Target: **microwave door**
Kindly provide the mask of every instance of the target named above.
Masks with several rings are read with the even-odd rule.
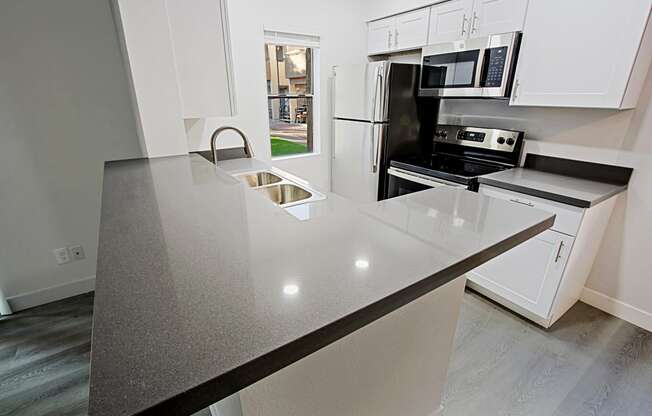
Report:
[[[453,52],[430,55],[423,58],[420,95],[446,97],[472,97],[481,95],[480,78],[482,63],[483,49],[463,50]]]

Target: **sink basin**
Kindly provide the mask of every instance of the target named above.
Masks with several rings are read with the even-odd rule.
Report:
[[[281,184],[279,185],[273,185],[258,189],[258,191],[263,193],[277,205],[285,205],[290,204],[308,199],[312,197],[312,193],[300,187],[293,184]]]
[[[239,179],[245,182],[248,186],[253,187],[257,187],[274,184],[282,181],[282,178],[270,172],[258,172],[239,175],[235,176]]]

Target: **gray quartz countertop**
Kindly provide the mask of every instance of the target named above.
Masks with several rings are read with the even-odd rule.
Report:
[[[299,207],[301,220],[226,173],[266,167],[257,161],[226,163],[219,169],[197,155],[109,162],[105,165],[92,340],[89,411],[91,415],[190,414],[231,394],[333,342],[438,287],[552,226],[555,216],[463,190],[448,188],[433,189],[376,203],[358,204],[326,192],[326,199]]]
[[[502,188],[563,203],[585,208],[593,206],[627,189],[627,184],[614,184],[602,182],[525,168],[516,168],[485,175],[479,178],[480,183]]]

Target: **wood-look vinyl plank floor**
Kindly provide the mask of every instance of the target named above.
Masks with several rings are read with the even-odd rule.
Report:
[[[501,416],[577,416],[652,415],[652,334],[579,302],[551,329],[545,330],[519,317],[473,292],[467,292],[464,297],[444,398],[444,416],[494,415]],[[87,414],[89,362],[93,293],[57,302],[0,319],[0,416],[38,416],[51,415],[74,416]],[[207,416],[208,412],[204,410],[196,415]]]

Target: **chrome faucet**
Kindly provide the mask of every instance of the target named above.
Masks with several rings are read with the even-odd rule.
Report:
[[[250,145],[249,141],[244,133],[239,129],[235,127],[229,126],[222,126],[214,131],[211,137],[211,151],[213,158],[214,165],[215,163],[216,165],[218,161],[217,157],[216,140],[219,135],[224,131],[228,130],[232,130],[238,133],[241,137],[243,139],[245,156],[247,158],[253,158],[254,156],[253,152]]]

